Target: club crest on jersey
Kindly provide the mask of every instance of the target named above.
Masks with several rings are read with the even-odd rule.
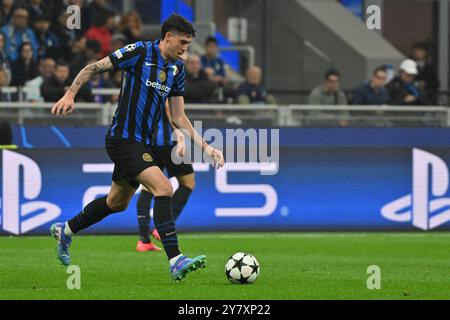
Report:
[[[162,83],[163,82],[167,79],[167,77],[166,73],[162,70],[163,71],[160,71],[159,75],[159,79]]]
[[[142,159],[146,162],[152,162],[153,160],[153,159],[149,153],[144,153],[142,157]]]

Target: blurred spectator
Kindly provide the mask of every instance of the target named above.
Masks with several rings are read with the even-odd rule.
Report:
[[[200,56],[196,54],[192,54],[188,56],[185,67],[186,71],[185,92],[184,98],[187,103],[206,103],[214,101],[214,94],[217,87],[215,83],[211,81],[209,77],[203,69],[202,69]]]
[[[73,50],[74,54],[71,60],[70,73],[70,78],[74,79],[77,74],[87,65],[87,61],[90,60],[95,59],[96,61],[100,60],[100,50],[101,50],[99,41],[94,40],[88,40],[87,42],[85,38],[81,38],[76,41],[76,45],[74,45]]]
[[[213,82],[217,83],[222,86],[225,86],[228,82],[225,69],[225,65],[222,59],[218,56],[219,52],[218,43],[216,38],[210,35],[205,42],[205,54],[201,58],[201,62],[202,66],[210,75]]]
[[[313,89],[308,99],[308,103],[312,105],[346,105],[347,101],[346,97],[344,93],[340,88],[340,73],[336,70],[332,69],[325,72],[325,82]]]
[[[389,94],[385,86],[387,78],[387,72],[385,66],[380,66],[375,69],[372,76],[371,80],[367,82],[355,89],[353,93],[352,104],[357,105],[384,105],[388,104],[389,100]]]
[[[139,14],[134,11],[129,13],[124,16],[121,21],[119,31],[126,37],[125,44],[134,43],[142,39],[142,21]]]
[[[69,61],[71,60],[71,47],[73,43],[77,38],[77,32],[66,27],[66,22],[69,16],[65,9],[62,9],[57,16],[57,22],[51,26],[50,30],[55,34],[58,39],[62,52],[64,60]]]
[[[45,101],[41,95],[40,88],[43,83],[52,76],[55,70],[55,65],[56,65],[55,61],[51,58],[47,58],[40,61],[39,66],[39,70],[40,74],[36,77],[34,79],[30,80],[25,83],[26,95],[26,100],[32,102],[40,102]]]
[[[82,32],[84,33],[96,23],[100,19],[106,15],[108,11],[110,11],[106,0],[93,0],[90,4],[81,9],[81,15],[83,18],[81,22],[82,24]]]
[[[418,73],[415,78],[416,85],[421,88],[425,91],[429,99],[432,104],[437,105],[438,103],[438,93],[440,85],[438,77],[435,68],[429,60],[427,47],[421,43],[417,43],[413,48],[413,60],[416,60]]]
[[[116,88],[120,88],[122,83],[122,72],[123,71],[120,70],[116,71],[112,74],[111,79],[113,83]]]
[[[125,36],[123,34],[119,33],[118,34],[114,34],[111,39],[111,51],[113,52],[125,46],[129,43],[131,43],[132,42],[127,42],[127,40]]]
[[[38,41],[39,45],[38,56],[39,54],[39,59],[45,59],[46,57],[50,57],[56,60],[62,58],[63,54],[62,49],[57,36],[51,31],[49,31],[50,21],[48,17],[44,15],[41,15],[36,17],[33,25],[36,37]]]
[[[0,124],[0,149],[10,148],[12,149],[17,148],[17,146],[13,144],[13,135],[11,125],[6,121],[1,121]]]
[[[0,102],[8,102],[12,100],[11,98],[11,94],[6,92],[3,92],[2,88],[4,87],[8,87],[9,85],[9,75],[6,71],[5,69],[0,68]]]
[[[31,44],[27,42],[23,42],[20,47],[20,56],[17,60],[12,63],[12,75],[11,86],[24,86],[25,82],[34,78],[39,75],[39,71],[36,62],[33,57],[33,53]]]
[[[114,84],[109,80],[104,78],[104,74],[99,74],[94,76],[88,81],[87,86],[91,89],[89,90],[96,89],[105,89],[114,88]],[[92,100],[97,103],[114,102],[111,96],[99,95],[93,95]],[[87,61],[87,64],[91,64],[97,62],[97,59],[92,59]]]
[[[12,15],[15,9],[14,0],[0,0],[1,5],[0,6],[0,26],[3,26],[9,23]]]
[[[101,46],[100,57],[101,58],[105,57],[112,52],[111,45],[112,33],[115,23],[114,21],[115,15],[113,12],[109,11],[103,16],[98,18],[98,19],[90,29],[86,32],[85,37],[89,40],[95,40],[99,42]]]
[[[10,76],[11,70],[11,64],[9,59],[4,49],[4,36],[1,32],[0,35],[0,68],[4,69]]]
[[[29,15],[27,9],[22,8],[15,9],[10,23],[2,27],[1,30],[5,37],[5,50],[9,58],[12,62],[16,60],[19,56],[19,50],[22,43],[27,42],[31,43],[34,60],[37,61],[38,55],[38,50],[39,46],[37,40],[33,31],[28,25],[28,19]]]
[[[414,78],[418,73],[416,61],[409,59],[402,62],[399,68],[399,75],[389,82],[387,86],[389,93],[390,99],[388,104],[395,105],[429,105],[430,103],[428,98],[425,92],[422,88],[418,87],[414,84]]]
[[[237,91],[237,102],[240,104],[276,104],[276,99],[272,96],[267,94],[266,90],[262,84],[262,70],[257,66],[253,66],[248,69],[246,73],[246,81],[240,85]]]
[[[41,0],[26,0],[23,5],[27,10],[29,13],[29,23],[32,27],[33,26],[36,20],[44,15],[48,15],[48,9],[46,3],[45,3]]]
[[[69,88],[71,84],[69,77],[70,72],[69,67],[65,62],[59,61],[56,66],[54,74],[49,78],[45,80],[41,87],[41,94],[46,102],[55,102],[59,100],[65,93]],[[77,101],[81,101],[86,102],[92,101],[92,97],[89,89],[85,84],[80,90],[77,96]]]

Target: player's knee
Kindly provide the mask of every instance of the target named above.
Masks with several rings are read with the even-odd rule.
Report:
[[[187,181],[183,182],[183,184],[182,185],[187,188],[188,188],[193,191],[195,187],[196,183],[195,185],[195,179],[194,179]]]
[[[167,179],[167,182],[162,183],[158,186],[155,189],[155,196],[167,196],[171,197],[173,193],[173,189],[171,184]]]
[[[128,206],[129,202],[130,201],[125,200],[109,199],[107,197],[107,204],[110,209],[116,212],[121,212],[126,210]]]
[[[184,187],[188,188],[193,191],[196,185],[195,176],[196,175],[192,174],[191,175],[183,177],[178,179],[180,185],[184,186]]]

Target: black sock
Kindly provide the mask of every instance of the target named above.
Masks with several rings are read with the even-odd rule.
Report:
[[[151,243],[150,234],[150,213],[151,203],[153,196],[153,194],[146,191],[142,190],[139,196],[137,203],[137,213],[139,230],[139,234],[140,240],[144,243]]]
[[[160,196],[155,198],[153,215],[155,226],[159,234],[166,253],[169,260],[174,257],[180,254],[177,237],[175,225],[174,221],[172,217],[171,206],[171,197],[165,196]]]
[[[176,221],[180,215],[188,200],[192,192],[190,188],[180,185],[178,189],[175,192],[172,197],[172,212],[174,221]]]
[[[107,196],[103,196],[105,197],[98,198],[89,203],[89,204],[76,216],[67,222],[71,230],[74,234],[102,220],[109,215],[119,211],[114,211],[110,209],[107,205],[106,200]]]

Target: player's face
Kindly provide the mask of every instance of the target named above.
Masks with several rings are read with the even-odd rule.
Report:
[[[168,38],[167,36],[168,44],[168,55],[173,59],[181,59],[187,52],[189,44],[191,43],[193,39],[192,36],[188,35],[178,34],[168,33]]]

